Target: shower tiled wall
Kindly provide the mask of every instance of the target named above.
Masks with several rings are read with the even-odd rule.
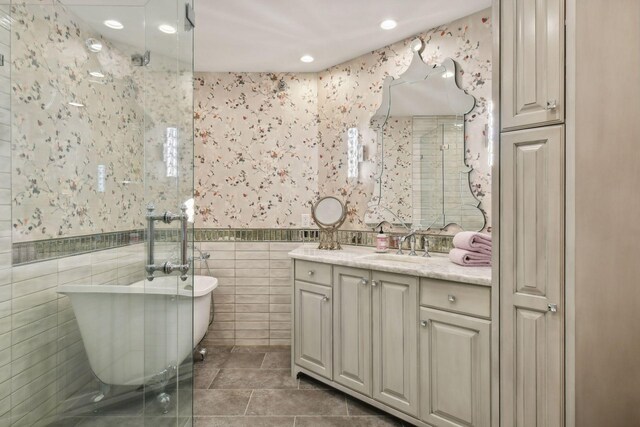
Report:
[[[0,276],[0,420],[10,420],[12,426],[31,426],[54,418],[57,414],[74,406],[76,400],[97,390],[83,345],[78,327],[68,297],[57,293],[57,286],[65,284],[128,284],[142,279],[145,273],[139,267],[143,260],[144,252],[142,244],[11,267],[9,257],[3,257]],[[0,217],[0,223],[4,224],[6,217]]]
[[[12,256],[11,221],[11,160],[10,131],[10,81],[6,67],[0,67],[0,190],[0,420],[5,418],[11,412],[12,367],[12,333],[11,328],[12,320],[11,316],[12,312],[11,260]],[[4,55],[5,61],[10,61],[9,49],[10,43],[10,33],[5,27],[0,27],[0,50]],[[0,14],[6,14],[9,6],[0,6]]]
[[[214,320],[202,345],[290,345],[291,325],[291,261],[287,253],[300,246],[301,242],[200,242],[198,247],[204,252],[209,252],[211,256],[208,262],[212,275],[218,278],[219,286],[214,292]],[[197,274],[208,275],[205,263],[200,261]]]

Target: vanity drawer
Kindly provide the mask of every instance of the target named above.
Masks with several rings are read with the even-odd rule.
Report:
[[[331,266],[332,265],[301,260],[295,260],[295,279],[325,285],[331,286],[332,280]]]
[[[491,307],[490,288],[481,286],[458,283],[435,279],[422,278],[420,284],[420,305],[476,316],[490,318],[491,314]]]

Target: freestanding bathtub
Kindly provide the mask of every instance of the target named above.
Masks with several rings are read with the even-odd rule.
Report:
[[[219,285],[216,278],[205,276],[194,276],[193,287],[190,280],[182,282],[175,276],[160,276],[149,282],[145,280],[128,285],[60,285],[57,291],[69,297],[80,331],[92,370],[101,382],[108,385],[142,385],[175,369],[184,360],[192,355],[194,346],[200,342],[205,335],[208,325],[212,291]]]

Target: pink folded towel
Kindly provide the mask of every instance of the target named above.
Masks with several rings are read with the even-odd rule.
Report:
[[[477,252],[454,248],[449,253],[449,257],[452,262],[459,265],[466,266],[491,266],[491,256]]]
[[[477,232],[458,232],[453,239],[453,244],[455,248],[482,253],[482,254],[491,255],[492,251],[492,242],[491,235]]]

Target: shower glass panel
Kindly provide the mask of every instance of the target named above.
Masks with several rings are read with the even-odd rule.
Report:
[[[179,216],[193,214],[193,30],[184,17],[188,0],[135,0],[115,2],[107,0],[62,0],[0,5],[0,230],[0,426],[62,425],[192,425],[193,319],[192,246],[183,244],[183,237],[193,241],[192,221],[183,223]],[[157,216],[168,211],[178,216],[174,222],[155,221],[155,265],[188,265],[188,269],[148,273],[150,238],[147,215],[152,205]]]

